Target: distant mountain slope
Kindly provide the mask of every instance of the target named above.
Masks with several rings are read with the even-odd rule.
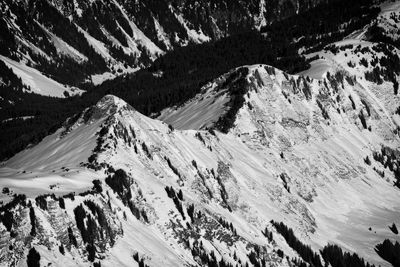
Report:
[[[46,96],[63,97],[67,97],[78,94],[80,94],[84,91],[75,87],[66,86],[57,82],[46,76],[37,70],[24,64],[0,55],[0,60],[2,60],[7,67],[21,80],[22,84],[27,87],[26,92],[34,93]]]
[[[225,113],[215,113],[215,123],[210,123],[209,116],[196,115],[199,121],[204,120],[212,131],[178,130],[162,122],[144,116],[120,99],[110,95],[104,97],[95,105],[67,121],[63,127],[37,145],[18,154],[1,167],[1,188],[7,187],[11,194],[3,193],[0,198],[7,203],[13,194],[26,194],[27,200],[16,199],[7,210],[14,212],[9,225],[4,208],[2,214],[0,258],[5,265],[24,261],[30,248],[35,247],[41,256],[41,264],[63,262],[85,267],[100,261],[102,266],[135,265],[135,258],[149,266],[210,265],[214,257],[217,262],[257,266],[254,261],[279,266],[297,265],[290,259],[299,256],[274,229],[268,221],[283,221],[295,230],[296,236],[317,251],[329,242],[334,242],[374,263],[388,266],[374,251],[374,246],[385,238],[396,238],[388,227],[397,217],[399,188],[394,186],[397,167],[387,169],[373,156],[384,147],[397,153],[400,144],[392,107],[373,94],[367,94],[361,82],[340,67],[321,80],[289,75],[265,64],[241,67],[216,80],[217,85],[207,88],[227,88],[219,94],[210,94],[211,90],[204,90],[204,98],[198,97],[188,104],[193,108],[176,113],[177,117],[210,102],[208,98],[228,99]],[[270,241],[262,233],[266,228],[274,234]],[[379,91],[388,97],[396,97],[392,90]],[[53,192],[55,196],[36,196]],[[279,256],[281,249],[289,258]],[[75,197],[65,195],[70,192],[76,192]],[[100,182],[89,183],[97,178]]]
[[[40,0],[36,1],[14,1],[2,0],[0,6],[2,17],[0,25],[2,33],[0,54],[34,67],[52,77],[59,82],[70,85],[79,85],[89,81],[91,75],[106,72],[128,72],[138,67],[145,66],[163,52],[137,28],[117,2],[104,2],[100,1],[92,2],[79,2],[75,1],[69,2]],[[76,5],[74,13],[69,12],[67,7],[71,4]]]
[[[226,36],[260,28],[267,23],[311,8],[324,1],[315,0],[304,3],[292,0],[266,2],[262,0],[248,2],[236,1],[219,1],[215,2],[199,1],[186,2],[172,1],[106,1],[98,0],[89,2],[80,0],[68,1],[35,0],[23,1],[1,0],[0,5],[1,21],[0,54],[33,67],[59,82],[67,85],[82,86],[93,81],[97,84],[106,79],[147,66],[156,58],[167,51],[182,46],[216,40]]]
[[[224,0],[218,1],[208,1],[196,0],[184,1],[166,0],[158,1],[150,0],[135,2],[123,0],[119,0],[137,25],[144,31],[146,35],[164,49],[184,45],[190,43],[200,43],[205,41],[214,40],[230,35],[244,32],[254,29],[258,29],[270,22],[303,12],[321,3],[332,2],[323,0],[303,1],[289,0],[281,1],[277,0],[269,1],[262,0],[246,1],[228,1]]]
[[[380,5],[381,11],[377,19],[371,27],[369,28],[365,38],[372,38],[373,41],[379,41],[383,42],[390,43],[400,49],[400,3],[397,1],[385,1]]]

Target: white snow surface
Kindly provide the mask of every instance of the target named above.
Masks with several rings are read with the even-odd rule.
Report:
[[[184,130],[192,129],[199,130],[204,130],[213,125],[224,112],[226,110],[225,106],[229,100],[229,97],[226,89],[220,89],[216,90],[217,85],[216,83],[212,83],[202,88],[202,92],[192,99],[179,107],[168,108],[162,111],[158,119],[170,124],[179,129]]]
[[[332,64],[326,60],[324,59],[318,59],[316,60],[315,60],[310,63],[311,67],[310,68],[299,73],[297,74],[303,76],[308,76],[315,79],[322,79],[327,72],[332,68]]]
[[[23,83],[31,88],[32,92],[42,95],[63,98],[65,97],[64,92],[68,92],[69,96],[80,94],[82,94],[84,91],[75,87],[68,87],[57,82],[47,77],[39,71],[33,68],[29,67],[24,64],[0,55],[0,59],[10,68],[11,68],[15,75],[22,79]]]

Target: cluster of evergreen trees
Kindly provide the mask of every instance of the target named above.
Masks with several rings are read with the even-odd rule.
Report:
[[[294,234],[293,230],[281,222],[279,223],[271,221],[272,225],[276,228],[277,232],[281,234],[285,239],[289,246],[295,250],[306,263],[310,264],[310,266],[318,267],[327,266],[328,262],[332,267],[374,267],[374,265],[370,264],[360,257],[355,253],[343,252],[339,246],[330,244],[326,245],[320,252],[325,262],[324,266],[318,253],[313,251],[310,246],[302,243]],[[300,266],[305,266],[305,264],[300,262]],[[394,250],[390,250],[389,249],[390,253]]]
[[[113,174],[108,176],[105,181],[121,199],[124,205],[128,207],[132,213],[138,220],[143,219],[144,222],[148,223],[149,221],[146,211],[137,206],[133,201],[132,193],[130,187],[133,183],[132,179],[128,176],[124,170],[118,169]]]
[[[394,182],[394,186],[396,186],[400,188],[400,152],[396,150],[394,150],[388,147],[383,147],[382,146],[380,154],[379,152],[374,152],[373,155],[374,160],[381,163],[384,167],[385,169],[387,168],[394,174],[396,181]]]
[[[28,255],[27,256],[27,266],[30,267],[40,267],[40,260],[41,258],[39,252],[38,253],[34,247],[32,247],[29,251]]]
[[[168,197],[172,199],[177,209],[181,215],[184,221],[186,218],[185,214],[184,212],[182,203],[183,199],[183,194],[181,190],[180,189],[178,193],[175,193],[175,191],[172,186],[168,187],[168,185],[165,189],[167,193]]]
[[[198,242],[199,241],[194,241],[192,249],[191,247],[191,251],[193,258],[198,260],[203,264],[201,265],[212,267],[233,267],[232,263],[226,262],[222,257],[220,261],[218,261],[213,250],[209,253],[204,247],[202,241]],[[247,265],[245,266],[248,266],[248,262]]]
[[[139,256],[138,252],[137,252],[133,254],[133,259],[138,263],[139,267],[149,267],[146,263],[145,265],[144,259],[139,257]]]
[[[227,133],[232,127],[236,117],[238,110],[243,106],[244,102],[244,96],[247,92],[248,88],[245,83],[246,83],[246,77],[248,73],[248,68],[242,67],[230,74],[225,81],[221,86],[222,88],[226,87],[229,88],[229,92],[230,98],[228,111],[222,116],[218,120],[215,125],[216,128],[222,132]]]
[[[400,49],[400,39],[395,39],[390,36],[387,35],[385,29],[379,26],[377,21],[375,21],[373,25],[368,29],[368,33],[370,37],[371,35],[371,41],[374,42],[378,42],[390,44]]]
[[[36,234],[36,218],[34,209],[31,205],[29,215],[30,215],[31,229],[30,235],[33,236],[37,235]]]
[[[12,237],[16,234],[12,231],[12,227],[14,223],[14,212],[11,210],[14,208],[19,204],[20,204],[25,207],[26,196],[24,195],[14,195],[12,200],[6,204],[2,206],[0,206],[0,224],[1,222],[10,233]]]
[[[348,252],[343,252],[341,248],[339,246],[335,245],[328,244],[328,245],[324,247],[321,251],[321,254],[326,262],[329,262],[332,267],[374,267],[374,265],[372,265],[367,262],[362,258],[361,258],[356,254],[354,253],[352,254]]]
[[[301,242],[294,234],[293,230],[288,227],[282,222],[279,223],[274,221],[271,221],[272,225],[274,226],[278,233],[280,233],[285,239],[289,246],[295,250],[305,262],[309,263],[312,266],[319,267],[323,267],[320,257],[317,253],[313,251],[309,245],[306,245]]]
[[[173,172],[175,175],[179,177],[179,179],[182,179],[182,176],[179,171],[171,162],[169,158],[165,156],[164,159],[166,160],[169,167]]]
[[[65,204],[64,197],[60,196],[61,197],[56,197],[55,194],[43,194],[45,195],[40,195],[35,198],[35,200],[36,206],[37,206],[43,210],[48,210],[47,199],[49,197],[54,200],[58,202],[61,209],[65,209]]]
[[[328,1],[300,14],[295,15],[281,21],[278,21],[267,26],[262,30],[272,36],[280,34],[283,42],[281,48],[283,51],[287,46],[287,40],[296,40],[298,47],[304,47],[310,52],[321,50],[326,44],[336,42],[356,30],[361,29],[373,19],[377,16],[380,10],[378,7],[372,7],[375,1],[369,0],[350,0],[348,1]]]
[[[383,243],[381,243],[376,246],[375,250],[380,257],[389,262],[395,267],[396,267],[400,266],[400,243],[396,241],[397,242],[393,243],[389,240],[385,239]]]
[[[396,95],[398,94],[399,84],[397,80],[396,76],[400,74],[400,58],[398,54],[392,53],[391,47],[387,44],[379,43],[371,48],[377,53],[382,53],[386,56],[382,56],[380,59],[374,58],[371,62],[372,70],[365,73],[365,79],[374,82],[378,84],[382,84],[385,80],[393,83],[394,94]],[[380,66],[376,65],[379,63]]]
[[[112,247],[114,240],[114,235],[105,215],[103,210],[98,205],[93,202],[89,200],[85,200],[84,205],[90,210],[91,214],[88,214],[82,204],[81,204],[74,209],[75,216],[77,228],[80,230],[83,242],[86,244],[86,250],[88,254],[88,260],[92,262],[94,261],[96,253],[96,249],[95,242],[104,240],[109,241]]]
[[[131,184],[132,186],[132,182],[130,178],[126,173],[124,170],[121,169],[117,169],[114,174],[109,176],[105,179],[105,182],[112,188],[114,192],[118,194],[124,204],[127,205],[130,200],[129,196],[130,188]]]
[[[395,223],[393,223],[391,227],[390,225],[389,228],[393,233],[397,235],[398,234],[398,230]]]

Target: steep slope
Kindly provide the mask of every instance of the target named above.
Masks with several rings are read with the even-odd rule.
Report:
[[[62,97],[67,97],[80,94],[84,91],[75,87],[66,86],[55,81],[47,77],[37,70],[31,67],[26,66],[25,64],[21,63],[0,55],[0,60],[2,60],[8,68],[10,68],[15,75],[21,80],[22,84],[29,88],[25,91],[29,92],[47,96]]]
[[[383,146],[396,150],[399,146],[399,138],[394,132],[396,127],[391,109],[366,92],[362,84],[342,70],[322,80],[293,76],[268,66],[256,65],[237,69],[218,79],[204,90],[204,98],[200,96],[175,111],[176,121],[170,113],[170,123],[181,128],[211,128],[216,130],[175,130],[163,122],[145,117],[121,100],[113,96],[106,96],[96,105],[66,122],[65,126],[38,145],[20,153],[6,162],[0,171],[2,177],[11,177],[15,179],[0,179],[1,187],[7,187],[13,194],[27,193],[27,187],[40,183],[41,188],[27,195],[27,200],[14,200],[14,204],[2,209],[1,260],[6,263],[24,261],[29,248],[34,247],[42,255],[41,264],[56,262],[85,266],[101,261],[102,266],[135,265],[134,257],[150,266],[203,265],[215,260],[233,264],[255,264],[254,259],[276,266],[287,266],[293,257],[299,257],[269,223],[271,219],[284,222],[294,229],[297,236],[317,250],[329,242],[334,242],[374,263],[388,266],[374,251],[374,246],[385,238],[399,239],[387,228],[397,217],[399,188],[393,186],[399,161],[389,170],[373,159],[373,153]],[[194,119],[196,106],[210,107],[210,97],[216,101],[211,105],[213,112],[198,108],[198,123]],[[271,241],[262,234],[266,227],[275,235]],[[364,114],[365,122],[372,130],[364,129],[360,114]],[[80,193],[74,197],[60,197],[72,191]],[[14,212],[12,219],[5,220],[7,210]],[[9,202],[10,194],[2,194],[3,203]],[[35,199],[35,194],[55,194]],[[93,186],[88,184],[94,179],[99,179]],[[288,258],[276,252],[282,249]],[[61,244],[65,255],[57,250]],[[380,171],[385,171],[385,178],[381,178]],[[374,162],[364,162],[367,156]]]

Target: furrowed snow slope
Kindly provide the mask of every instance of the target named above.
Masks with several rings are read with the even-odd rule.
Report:
[[[221,81],[225,80],[225,78],[221,77],[220,81],[214,82],[202,88],[202,92],[189,101],[178,107],[168,108],[162,111],[158,119],[172,125],[177,128],[182,130],[195,129],[195,130],[206,129],[214,124],[220,115],[224,114],[226,109],[225,105],[229,102],[229,96],[226,88],[221,88]]]

